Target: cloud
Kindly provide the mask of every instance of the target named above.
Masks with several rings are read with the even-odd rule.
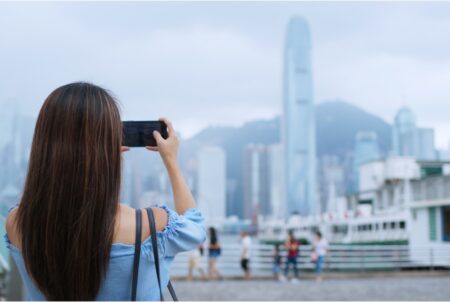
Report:
[[[281,110],[282,57],[285,27],[290,16],[300,14],[308,18],[312,32],[314,79],[316,103],[326,99],[343,98],[391,122],[399,106],[408,105],[417,113],[419,125],[437,127],[438,144],[445,147],[450,137],[450,126],[445,113],[449,108],[450,54],[450,3],[337,3],[321,2],[191,3],[173,2],[157,3],[149,2],[127,3],[2,3],[0,9],[0,101],[12,98],[19,100],[27,113],[36,114],[46,95],[58,85],[77,80],[87,80],[109,87],[122,102],[123,112],[126,118],[155,118],[161,115],[169,116],[180,126],[183,135],[190,135],[207,125],[237,125],[252,119],[277,115]]]

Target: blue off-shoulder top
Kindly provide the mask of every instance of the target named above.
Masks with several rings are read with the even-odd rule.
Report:
[[[162,289],[166,288],[169,280],[169,272],[170,266],[176,254],[180,252],[191,250],[195,248],[206,239],[206,231],[203,223],[204,220],[200,212],[197,208],[188,209],[182,216],[165,206],[159,206],[167,212],[168,216],[168,222],[164,230],[157,233],[158,239],[158,247],[160,263],[161,281]],[[131,296],[131,286],[134,251],[134,245],[121,243],[113,243],[111,249],[109,265],[108,269],[97,296],[95,300],[130,300]],[[137,300],[149,300],[154,301],[159,300],[159,291],[154,262],[151,236],[142,241],[141,250],[139,272],[139,279],[137,293]],[[7,246],[17,266],[28,293],[28,300],[46,300],[44,295],[39,291],[32,281],[26,270],[23,258],[19,249],[13,245],[6,234],[4,237]]]

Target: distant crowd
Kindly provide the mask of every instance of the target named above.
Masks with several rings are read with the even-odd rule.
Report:
[[[287,238],[283,244],[274,244],[272,253],[273,265],[272,269],[274,281],[285,282],[289,280],[294,283],[298,282],[299,274],[299,264],[298,260],[299,256],[301,242],[296,239],[293,232],[289,230]],[[200,245],[190,254],[188,264],[188,281],[192,281],[194,270],[200,274],[202,280],[221,280],[222,276],[217,267],[217,261],[222,252],[216,229],[213,227],[209,227],[208,254],[208,267],[206,273],[201,263],[201,258],[204,254],[204,246]],[[325,258],[329,252],[328,246],[328,242],[322,235],[320,231],[316,231],[312,244],[312,250],[310,258],[315,265],[316,281],[322,281],[322,274]],[[252,240],[249,232],[243,231],[240,235],[240,243],[241,247],[240,254],[240,265],[243,271],[243,276],[244,280],[251,280],[251,252]],[[283,262],[282,247],[286,252],[285,260]],[[289,275],[290,271],[294,272],[292,276]]]

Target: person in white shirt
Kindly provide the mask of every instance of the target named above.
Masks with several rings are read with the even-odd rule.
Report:
[[[200,244],[197,248],[190,253],[188,262],[189,266],[188,271],[188,275],[187,280],[192,282],[193,278],[193,271],[196,270],[200,273],[202,280],[206,280],[206,276],[201,264],[201,257],[202,257],[204,253],[203,244]]]
[[[244,278],[245,280],[249,280],[251,276],[250,275],[250,270],[249,265],[251,253],[251,238],[248,233],[248,232],[243,231],[242,233],[241,231],[241,266],[245,273]]]
[[[325,258],[328,252],[328,241],[324,238],[323,237],[320,231],[316,231],[315,238],[313,246],[314,253],[313,251],[312,259],[315,263],[315,270],[317,275],[316,279],[317,281],[321,281],[322,279],[321,274],[323,270],[323,266]]]

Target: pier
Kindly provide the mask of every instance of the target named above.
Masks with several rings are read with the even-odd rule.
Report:
[[[285,301],[289,300],[316,301],[336,300],[341,301],[387,301],[391,300],[404,301],[414,300],[419,301],[431,300],[438,301],[447,301],[450,297],[450,271],[435,273],[422,272],[418,273],[400,273],[360,275],[340,275],[326,274],[323,282],[315,282],[313,274],[303,274],[297,283],[286,282],[282,283],[269,280],[255,280],[251,281],[235,280],[213,281],[195,281],[191,282],[181,281],[175,281],[174,286],[180,299],[191,301],[247,301],[251,300],[268,301]]]

